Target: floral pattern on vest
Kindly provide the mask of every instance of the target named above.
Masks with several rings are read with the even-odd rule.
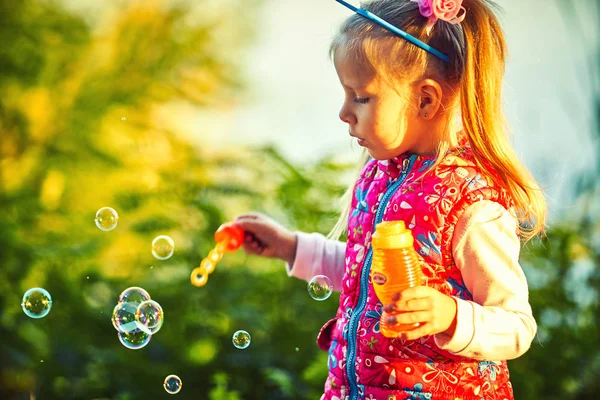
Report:
[[[372,160],[368,162],[355,186],[349,219],[345,263],[345,272],[338,310],[335,317],[322,328],[317,341],[320,347],[328,352],[328,378],[325,384],[324,400],[356,399],[398,400],[409,399],[457,400],[513,399],[506,361],[480,361],[456,355],[437,347],[432,336],[412,341],[386,338],[380,332],[381,303],[375,295],[369,275],[371,263],[371,237],[377,218],[388,221],[402,219],[413,234],[415,249],[423,259],[422,270],[427,285],[445,294],[472,301],[472,295],[465,286],[460,272],[453,262],[451,242],[456,223],[466,208],[477,201],[492,200],[509,209],[511,204],[504,190],[497,186],[498,179],[489,179],[475,164],[471,150],[464,145],[445,156],[435,170],[430,170],[435,161],[434,156],[403,155],[387,161]]]

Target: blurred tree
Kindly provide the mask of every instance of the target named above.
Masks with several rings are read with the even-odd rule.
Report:
[[[218,155],[192,148],[182,133],[165,128],[156,114],[161,107],[182,102],[200,107],[231,107],[243,89],[239,52],[251,40],[257,1],[199,2],[108,2],[106,14],[91,16],[91,23],[61,7],[59,2],[29,0],[17,2],[1,0],[0,5],[0,31],[5,41],[0,49],[0,200],[4,211],[0,218],[1,355],[0,399],[39,397],[50,399],[92,398],[145,399],[166,395],[161,386],[165,375],[178,372],[185,384],[179,398],[196,398],[201,395],[253,398],[300,395],[310,389],[285,369],[301,370],[318,351],[311,341],[319,324],[326,319],[325,312],[311,314],[312,325],[297,327],[298,307],[309,306],[303,289],[288,297],[286,287],[300,284],[286,278],[281,265],[253,261],[236,254],[223,261],[205,289],[194,289],[189,283],[189,273],[212,245],[212,231],[238,211],[256,207],[282,215],[282,207],[267,207],[266,202],[288,178],[272,172],[284,163],[275,151],[232,152]],[[119,292],[133,284],[145,287],[164,307],[168,322],[145,349],[131,352],[120,345],[109,320]],[[29,320],[19,308],[22,292],[32,286],[46,287],[54,297],[53,311],[43,320]],[[160,232],[173,236],[178,250],[172,260],[159,262],[150,258],[150,241]],[[103,233],[93,225],[95,210],[109,204],[121,214],[116,230]],[[240,352],[231,345],[231,333],[243,324],[256,340],[248,351]]]
[[[326,373],[326,361],[313,342],[319,327],[335,312],[336,298],[318,304],[307,295],[305,283],[286,278],[282,264],[228,253],[203,289],[191,287],[188,275],[212,246],[212,233],[222,223],[239,212],[254,209],[267,213],[299,229],[327,231],[326,217],[336,212],[328,207],[343,189],[336,184],[337,172],[345,167],[330,160],[304,170],[291,165],[272,148],[214,153],[208,148],[193,149],[184,133],[170,128],[161,115],[186,103],[202,109],[232,107],[244,92],[240,53],[252,38],[257,1],[197,2],[138,1],[105,3],[103,14],[81,16],[65,10],[58,1],[27,0],[19,2],[0,0],[0,32],[5,41],[0,50],[0,201],[4,211],[0,215],[0,399],[153,399],[168,396],[161,383],[168,374],[177,373],[184,382],[178,398],[245,399],[318,398]],[[132,285],[145,287],[164,308],[167,323],[143,350],[129,350],[120,344],[109,320],[120,291]],[[34,285],[46,288],[53,295],[53,310],[42,320],[30,320],[19,307],[23,292]],[[157,234],[169,234],[176,242],[176,254],[167,261],[157,261],[150,254],[150,243]],[[115,230],[103,233],[92,224],[97,208],[112,205],[121,216]],[[236,329],[248,329],[254,341],[244,352],[233,348],[231,336]]]

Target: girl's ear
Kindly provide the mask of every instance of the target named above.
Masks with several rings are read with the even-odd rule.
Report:
[[[418,101],[419,113],[420,116],[426,119],[432,119],[438,112],[442,104],[443,91],[439,83],[432,79],[425,79],[418,82],[416,88]]]

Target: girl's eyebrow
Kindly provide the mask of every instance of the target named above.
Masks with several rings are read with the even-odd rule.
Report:
[[[343,87],[352,90],[361,89],[365,90],[367,86],[365,85],[360,85],[352,86],[345,83],[341,83]]]

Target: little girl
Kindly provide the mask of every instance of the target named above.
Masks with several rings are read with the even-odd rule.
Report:
[[[338,117],[348,125],[349,133],[369,155],[361,164],[361,174],[348,193],[348,206],[329,238],[313,233],[292,232],[261,214],[240,215],[234,222],[246,231],[245,252],[279,258],[288,263],[288,274],[308,281],[316,274],[327,275],[341,295],[337,315],[322,328],[316,343],[328,353],[329,374],[322,399],[442,399],[446,400],[513,399],[506,360],[517,358],[528,350],[537,329],[528,300],[527,282],[519,263],[520,238],[525,241],[544,231],[546,207],[542,191],[508,144],[501,108],[501,91],[506,49],[503,33],[488,0],[374,0],[358,10],[339,0],[357,12],[345,21],[331,44],[332,59],[346,96]],[[372,258],[371,237],[377,222],[402,220],[413,233],[415,249],[422,258],[422,271],[427,285],[400,291],[392,304],[380,304],[369,279]],[[391,324],[420,324],[396,338],[386,338],[379,332],[382,315]],[[347,235],[346,244],[337,240],[344,231]]]

